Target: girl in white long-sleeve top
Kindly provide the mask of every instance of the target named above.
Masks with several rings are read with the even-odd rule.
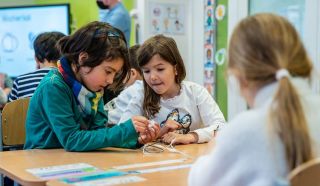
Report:
[[[175,42],[172,38],[161,35],[157,35],[150,38],[144,42],[138,51],[138,61],[143,73],[143,84],[141,88],[141,92],[133,97],[126,110],[122,115],[120,121],[125,121],[133,115],[140,114],[159,123],[162,128],[159,135],[164,142],[176,144],[202,143],[207,142],[214,137],[214,132],[218,126],[223,125],[225,121],[224,117],[218,106],[205,88],[195,83],[184,81],[186,74],[185,67]]]
[[[189,185],[216,185],[221,186],[238,185],[276,185],[288,183],[287,178],[288,173],[301,164],[319,155],[320,133],[320,96],[315,94],[311,91],[309,81],[312,69],[312,65],[295,29],[285,18],[271,14],[258,14],[246,18],[236,27],[230,40],[229,53],[228,73],[236,78],[242,95],[246,100],[251,109],[240,114],[231,121],[225,129],[218,134],[214,148],[210,154],[200,157],[192,167],[189,176]]]

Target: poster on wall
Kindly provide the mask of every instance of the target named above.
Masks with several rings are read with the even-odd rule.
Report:
[[[214,97],[215,97],[216,78],[216,65],[214,59],[216,47],[216,22],[214,17],[214,13],[215,1],[213,0],[204,0],[204,32],[204,81],[204,85],[210,94]]]
[[[185,14],[185,9],[184,5],[178,4],[153,3],[149,5],[151,6],[150,11],[151,18],[150,21],[151,33],[154,34],[184,34],[185,32],[185,19],[184,12]]]

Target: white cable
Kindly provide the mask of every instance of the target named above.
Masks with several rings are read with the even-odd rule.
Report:
[[[177,138],[174,138],[169,145],[169,146],[166,147],[166,149],[170,152],[174,153],[178,153],[188,158],[194,158],[191,156],[190,155],[176,149],[176,147],[175,149],[173,145],[176,139]]]

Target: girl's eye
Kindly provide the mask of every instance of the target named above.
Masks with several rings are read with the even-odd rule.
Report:
[[[109,71],[105,70],[107,71],[104,72],[108,75],[109,75],[113,72]]]
[[[148,73],[151,71],[147,70],[143,70],[143,73],[147,74]]]
[[[160,68],[156,70],[161,71],[166,70],[163,68]]]

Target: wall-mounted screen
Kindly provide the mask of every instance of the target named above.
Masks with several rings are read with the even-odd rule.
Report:
[[[10,77],[15,77],[22,74],[36,70],[36,63],[34,59],[33,41],[39,33],[51,31],[58,31],[68,35],[70,32],[69,16],[70,18],[69,8],[69,4],[60,4],[56,5],[33,6],[13,7],[0,7],[0,72],[7,73]]]

